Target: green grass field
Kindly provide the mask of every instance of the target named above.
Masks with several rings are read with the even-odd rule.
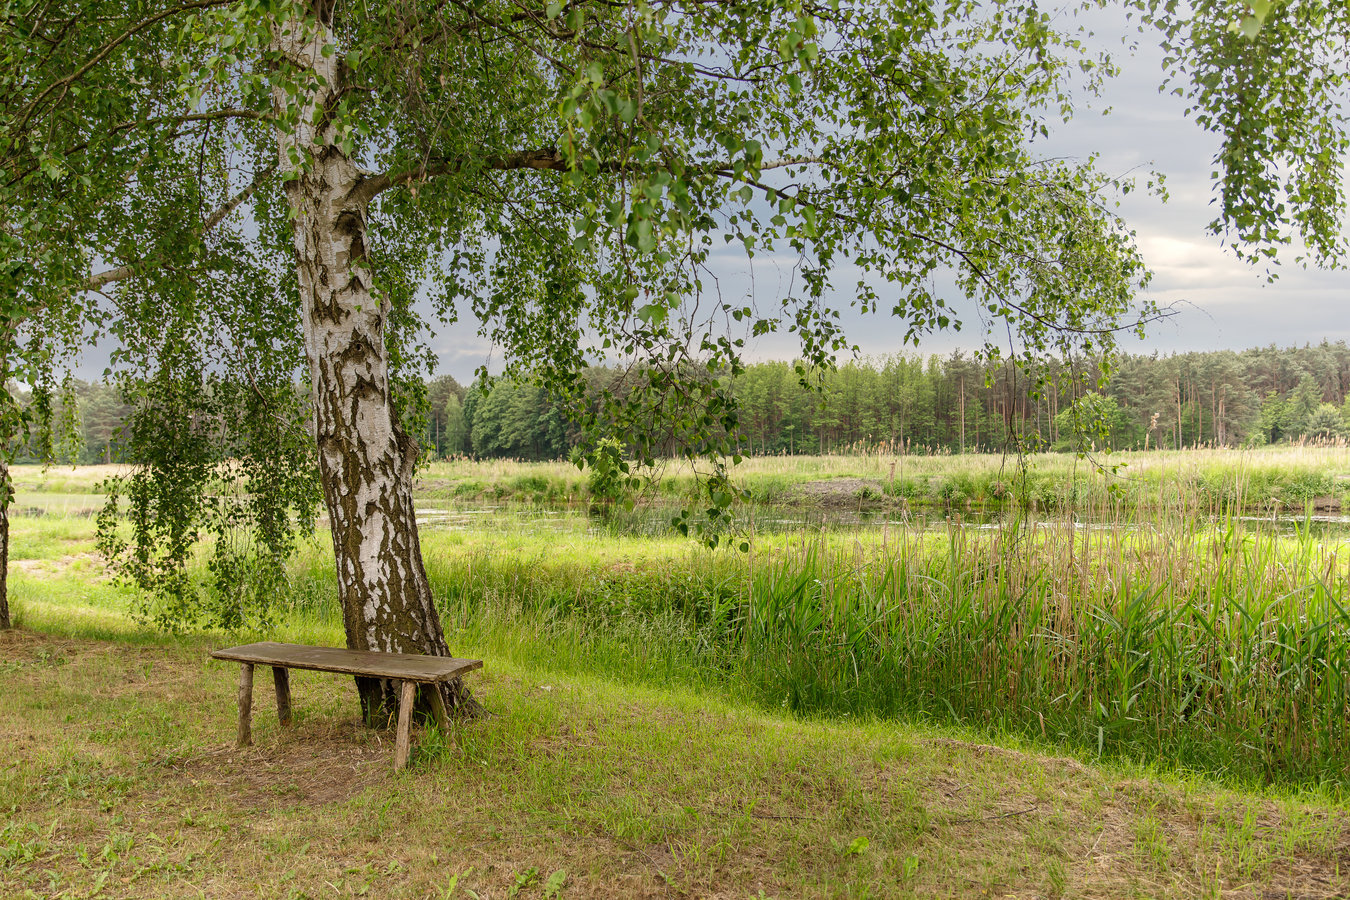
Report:
[[[22,627],[0,637],[0,733],[13,736],[10,766],[0,776],[0,897],[596,896],[1049,897],[1333,896],[1345,892],[1347,754],[1350,750],[1346,534],[1305,526],[1279,529],[1238,517],[1211,496],[1305,478],[1337,483],[1345,450],[1293,450],[1134,459],[1128,469],[1178,493],[1143,516],[1105,508],[1090,525],[1053,517],[1020,524],[768,531],[751,536],[752,552],[716,551],[586,516],[585,504],[554,499],[558,513],[495,503],[426,526],[423,549],[453,651],[486,659],[473,684],[495,716],[443,735],[424,730],[409,773],[392,773],[390,735],[361,728],[351,683],[330,675],[297,675],[298,731],[280,735],[258,688],[257,746],[233,749],[234,668],[205,658],[208,647],[259,638],[264,632],[162,636],[135,621],[136,597],[109,578],[92,544],[97,475],[20,470],[10,593]],[[319,539],[303,548],[268,638],[340,645],[329,551]],[[585,500],[584,478],[568,467],[459,463],[431,466],[423,476],[425,504],[448,507],[454,483],[482,484],[462,497],[526,497],[519,479],[564,483],[561,497]],[[887,479],[890,462],[861,458],[751,461],[749,476],[801,483],[842,478]],[[922,458],[929,477],[984,479],[992,459]]]
[[[1086,459],[1067,453],[1049,453],[1023,458],[990,454],[944,455],[848,455],[745,458],[732,472],[759,504],[790,500],[803,484],[853,479],[875,485],[878,497],[963,508],[972,504],[1028,506],[1043,510],[1099,511],[1136,510],[1208,513],[1237,510],[1298,513],[1308,505],[1339,510],[1350,497],[1350,449],[1343,447],[1301,447],[1285,445],[1248,450],[1225,449],[1110,453]],[[418,497],[428,502],[524,502],[563,506],[587,501],[587,474],[566,462],[528,463],[508,460],[428,462],[419,472]],[[14,466],[13,473],[20,506],[81,508],[86,502],[79,495],[100,493],[100,481],[122,470],[117,466],[52,467]],[[686,464],[674,460],[651,472],[645,497],[678,500],[690,494],[695,478]]]
[[[1308,503],[1340,509],[1350,488],[1350,451],[1343,447],[1274,447],[1251,450],[1210,450],[1119,452],[1084,459],[1068,453],[1047,453],[1024,458],[987,454],[921,456],[866,455],[750,457],[734,468],[734,476],[761,504],[788,500],[805,483],[858,478],[875,485],[880,495],[911,503],[965,506],[969,504],[1020,505],[1046,510],[1119,509],[1218,511],[1227,509],[1301,511]],[[563,503],[586,499],[586,475],[571,464],[467,460],[429,463],[421,470],[421,496],[428,499],[520,500],[541,503]],[[649,474],[653,481],[647,496],[677,498],[688,495],[694,479],[687,465],[672,461]]]
[[[1196,780],[1161,779],[1123,765],[1092,766],[1008,744],[988,745],[944,729],[785,718],[715,696],[646,689],[492,657],[475,686],[497,716],[456,730],[449,739],[424,731],[409,771],[393,774],[389,736],[360,727],[349,683],[334,677],[297,672],[293,683],[298,725],[283,737],[260,706],[253,749],[232,748],[234,667],[208,660],[203,642],[68,639],[23,630],[0,636],[0,666],[8,686],[0,705],[9,763],[0,776],[0,893],[7,897],[713,897],[1152,897],[1329,896],[1350,886],[1338,867],[1346,839],[1344,810],[1322,796],[1237,792]]]

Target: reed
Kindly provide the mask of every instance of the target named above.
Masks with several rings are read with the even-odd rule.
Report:
[[[988,525],[967,524],[957,503],[943,524],[778,531],[750,535],[750,553],[708,551],[655,529],[651,517],[602,526],[583,512],[479,515],[462,531],[428,526],[422,538],[430,577],[454,650],[631,682],[733,694],[797,713],[955,723],[993,733],[1010,733],[1082,754],[1135,758],[1239,781],[1350,786],[1344,760],[1350,757],[1350,560],[1343,534],[1317,525],[1307,501],[1342,484],[1345,449],[1155,453],[1130,457],[1131,486],[1097,489],[1081,479],[1109,479],[1082,460],[1036,458],[1055,517],[1012,516]],[[87,621],[111,629],[125,600],[88,568],[92,522],[69,512],[84,504],[49,491],[45,514],[15,517],[15,605],[29,623],[60,630]],[[330,548],[321,536],[295,560],[280,636],[300,640],[341,641]],[[456,463],[458,474],[566,500],[579,495],[568,469]],[[925,477],[973,493],[1007,472],[970,457],[904,458],[907,479]],[[859,457],[751,461],[751,474],[782,486],[838,474],[859,474]],[[1279,493],[1301,497],[1306,517],[1292,528],[1247,512]],[[665,476],[676,493],[687,474],[673,468]],[[877,477],[889,474],[889,461],[877,459]],[[440,487],[454,493],[448,469]]]
[[[1092,753],[1124,754],[1247,780],[1345,782],[1344,763],[1350,744],[1347,708],[1350,621],[1345,608],[1347,573],[1344,554],[1305,533],[1289,538],[1233,520],[1217,528],[1108,529],[1010,524],[982,534],[954,528],[946,534],[891,534],[881,549],[864,553],[810,541],[752,565],[743,605],[732,613],[744,676],[765,702],[779,701],[794,709],[950,721],[1067,745]]]
[[[454,646],[565,671],[599,673],[616,680],[736,694],[797,713],[948,723],[1017,736],[1087,755],[1125,756],[1238,781],[1350,786],[1344,763],[1350,751],[1350,626],[1345,599],[1350,577],[1345,547],[1308,525],[1284,532],[1234,516],[1210,523],[1180,503],[1150,521],[1083,524],[1013,520],[990,526],[801,532],[758,537],[750,554],[703,551],[669,538],[612,535],[595,529],[427,535],[429,574]],[[317,550],[295,585],[315,621],[334,621],[330,566]]]

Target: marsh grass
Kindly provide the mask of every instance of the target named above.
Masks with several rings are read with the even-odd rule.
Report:
[[[1158,454],[1139,461],[1138,478],[1158,487],[1151,511],[1127,513],[1110,492],[1075,498],[1072,517],[1010,517],[988,525],[965,525],[958,511],[937,528],[889,526],[852,530],[808,530],[752,536],[750,554],[706,551],[676,537],[607,527],[579,512],[542,520],[493,514],[467,530],[426,529],[422,540],[430,577],[453,648],[582,676],[749,699],[762,708],[795,713],[947,723],[1069,750],[1080,756],[1138,759],[1244,783],[1323,784],[1341,792],[1350,784],[1342,762],[1350,756],[1350,621],[1346,606],[1350,561],[1344,539],[1305,520],[1290,529],[1237,514],[1273,483],[1336,481],[1344,450],[1307,450],[1304,455]],[[86,554],[92,523],[78,517],[16,518],[16,556],[30,556],[34,569],[15,578],[15,605],[23,622],[58,634],[109,636],[126,617],[127,597]],[[283,618],[269,635],[306,642],[341,643],[330,549],[316,539],[293,562]],[[787,458],[773,478],[828,476],[837,460]],[[929,475],[978,478],[969,458],[931,457]],[[488,482],[523,478],[518,466],[454,464]]]
[[[83,466],[24,464],[10,466],[10,473],[14,488],[19,494],[40,493],[73,494],[97,494],[103,481],[110,477],[127,473],[127,467],[120,465],[89,465]]]
[[[766,702],[779,695],[789,708],[962,723],[1075,747],[1081,752],[1132,756],[1247,780],[1346,783],[1343,762],[1350,750],[1347,708],[1350,637],[1344,558],[1307,535],[1287,539],[1232,523],[1218,530],[1137,530],[1010,526],[975,535],[957,528],[942,536],[897,534],[873,553],[832,549],[816,540],[752,566],[746,600],[728,615],[727,629],[740,647],[746,676]]]
[[[948,723],[1069,749],[1081,755],[1134,758],[1247,783],[1317,783],[1346,788],[1343,762],[1350,750],[1350,619],[1344,603],[1350,575],[1344,546],[1309,527],[1282,533],[1235,517],[1213,525],[1181,518],[1115,526],[1016,521],[992,526],[777,535],[756,540],[751,554],[704,551],[670,538],[616,537],[575,520],[576,530],[429,533],[424,538],[430,576],[453,645],[574,674],[599,673],[616,681],[747,697],[762,707],[796,713]],[[331,562],[315,547],[295,570],[292,627],[336,628]]]
[[[1067,453],[1047,453],[1019,458],[1011,454],[901,455],[880,452],[815,456],[746,457],[732,473],[760,505],[790,500],[802,483],[859,477],[877,484],[882,494],[905,502],[960,507],[970,504],[1012,505],[1041,510],[1073,510],[1086,503],[1152,511],[1182,501],[1193,502],[1211,514],[1232,509],[1298,511],[1311,502],[1341,505],[1350,490],[1350,452],[1348,448],[1281,445],[1256,449],[1203,449],[1137,452],[1124,451],[1082,457]],[[570,463],[456,459],[429,462],[419,470],[418,497],[425,501],[519,502],[565,507],[588,502],[587,475]],[[101,506],[100,484],[109,477],[127,472],[125,466],[61,466],[15,465],[11,470],[21,505],[65,511]],[[651,480],[642,496],[647,500],[683,500],[695,494],[695,476],[686,463],[670,460],[649,473]]]
[[[803,483],[858,477],[875,483],[883,495],[911,503],[963,507],[968,504],[986,504],[1071,512],[1086,503],[1152,511],[1188,501],[1213,514],[1236,509],[1255,511],[1300,511],[1310,502],[1340,506],[1350,488],[1350,450],[1344,447],[1304,447],[1287,445],[1248,450],[1212,449],[1112,453],[1082,457],[1067,453],[1048,453],[1020,458],[1008,454],[918,455],[863,453],[846,455],[746,457],[732,474],[760,505],[790,500]],[[427,499],[514,501],[566,505],[586,501],[586,475],[566,462],[527,463],[508,460],[431,462],[421,470],[419,495]],[[673,460],[653,471],[645,499],[681,500],[693,495],[696,483],[690,467]]]

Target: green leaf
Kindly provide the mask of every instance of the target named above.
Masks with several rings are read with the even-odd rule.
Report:
[[[803,226],[801,230],[806,237],[813,238],[817,236],[817,221],[815,207],[805,206],[802,210]]]
[[[638,221],[636,225],[636,247],[644,253],[649,252],[655,247],[656,241],[654,234],[652,221],[646,217]]]
[[[546,900],[554,900],[558,897],[560,892],[566,881],[567,877],[565,870],[559,869],[550,875],[543,888],[542,897]]]
[[[650,325],[658,326],[664,322],[668,316],[669,309],[665,304],[659,303],[652,303],[642,306],[636,313],[638,319]]]
[[[848,857],[860,855],[868,849],[870,843],[867,837],[863,836],[859,836],[852,841],[843,854]]]

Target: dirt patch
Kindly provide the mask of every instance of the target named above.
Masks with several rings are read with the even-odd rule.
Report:
[[[36,659],[46,662],[57,660],[64,661],[89,654],[113,652],[114,645],[78,639],[66,639],[45,635],[20,627],[0,631],[0,660],[15,662],[25,662]]]
[[[91,553],[82,553],[62,556],[58,559],[27,559],[11,560],[9,564],[10,570],[32,577],[41,578],[59,576],[75,565],[86,565],[92,567],[101,574],[104,563],[101,556]]]
[[[892,505],[895,501],[885,494],[883,484],[878,480],[851,477],[806,482],[795,485],[785,493],[783,498],[785,502],[837,507],[841,506],[854,507],[865,506],[874,507]]]
[[[1093,771],[1079,761],[1070,757],[1052,757],[1041,754],[1031,755],[1018,750],[993,745],[973,743],[950,738],[937,737],[926,740],[926,743],[950,748],[962,755],[994,756],[1036,765],[1054,771],[1062,770],[1070,773],[1085,774]]]
[[[363,726],[346,722],[334,724],[314,723],[285,736],[283,743],[242,748],[223,746],[195,755],[166,760],[159,771],[162,780],[179,780],[193,787],[208,787],[231,798],[233,803],[244,808],[265,809],[321,806],[346,801],[389,776],[392,733],[385,742],[381,734],[368,732]]]

